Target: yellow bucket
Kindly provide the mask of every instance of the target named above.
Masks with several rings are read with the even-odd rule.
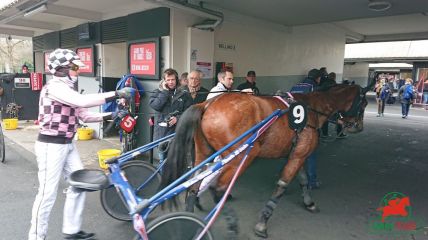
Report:
[[[117,149],[103,149],[97,152],[99,160],[99,164],[100,168],[105,169],[109,168],[108,167],[105,163],[104,161],[113,157],[119,156],[121,153],[121,151]]]
[[[77,131],[78,136],[78,140],[91,140],[92,138],[93,132],[94,130],[90,128],[78,128]]]
[[[3,119],[3,120],[5,127],[6,130],[13,130],[17,129],[18,125],[18,119],[16,118],[12,118],[8,119]]]

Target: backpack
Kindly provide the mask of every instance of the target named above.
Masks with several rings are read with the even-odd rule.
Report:
[[[403,97],[405,100],[409,100],[413,98],[413,86],[409,84],[408,87],[407,85],[403,92]]]
[[[308,83],[298,83],[292,87],[290,91],[292,93],[308,93],[313,91],[313,85]]]

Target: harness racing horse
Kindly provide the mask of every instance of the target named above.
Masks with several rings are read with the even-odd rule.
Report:
[[[258,222],[255,227],[255,233],[262,237],[267,237],[267,222],[271,216],[276,205],[293,178],[297,175],[303,192],[303,202],[307,210],[317,213],[318,209],[310,195],[307,186],[308,182],[306,174],[302,167],[306,158],[313,152],[318,144],[318,129],[325,123],[332,114],[338,113],[345,129],[352,134],[363,130],[363,124],[364,110],[367,104],[365,95],[370,87],[362,88],[357,85],[344,85],[340,84],[332,87],[327,90],[304,94],[293,94],[294,100],[305,103],[308,109],[307,114],[307,125],[300,131],[296,131],[289,128],[288,118],[284,116],[279,118],[258,138],[249,154],[244,166],[239,174],[243,173],[256,157],[265,158],[280,158],[288,155],[288,161],[282,171],[274,192],[262,210]],[[263,97],[240,93],[226,93],[217,97],[191,107],[184,112],[176,128],[176,135],[170,147],[166,164],[162,176],[161,186],[165,186],[182,175],[186,170],[188,160],[185,160],[189,151],[195,154],[195,166],[218,150],[270,115],[275,109],[286,109],[287,107],[282,100],[276,97]],[[214,195],[214,201],[218,202],[225,191],[239,164],[239,161],[233,161],[225,165],[218,177],[215,186],[211,189]],[[186,210],[193,211],[200,183],[196,183],[190,189],[186,201]],[[222,154],[222,158],[237,148],[245,139],[230,148]],[[241,160],[244,153],[237,156]]]

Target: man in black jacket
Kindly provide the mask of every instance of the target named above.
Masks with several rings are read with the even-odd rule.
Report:
[[[256,86],[256,75],[255,71],[251,70],[252,71],[248,71],[246,79],[246,82],[241,84],[237,87],[238,90],[251,89],[252,89],[253,92],[255,96],[259,94],[259,90]]]
[[[162,80],[159,85],[159,89],[155,90],[151,96],[149,102],[150,107],[156,111],[154,130],[154,140],[156,140],[171,134],[175,132],[176,124],[180,116],[192,103],[191,97],[187,91],[183,91],[181,88],[177,88],[178,84],[178,73],[173,69],[169,68],[164,71]],[[166,157],[166,153],[167,144],[161,144],[159,147],[159,159],[161,163]]]

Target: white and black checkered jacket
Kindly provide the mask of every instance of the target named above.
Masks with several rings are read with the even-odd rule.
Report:
[[[105,99],[113,97],[115,93],[111,92],[96,94],[89,94],[83,95],[74,90],[70,85],[67,77],[61,78],[54,76],[43,88],[40,95],[39,106],[39,115],[38,119],[40,124],[39,141],[47,142],[60,143],[70,142],[74,135],[77,129],[79,119],[85,122],[97,122],[102,121],[103,117],[112,113],[94,113],[87,110],[88,107],[98,106],[105,103]],[[45,136],[57,137],[59,138],[48,138]],[[60,139],[65,137],[66,141]]]

